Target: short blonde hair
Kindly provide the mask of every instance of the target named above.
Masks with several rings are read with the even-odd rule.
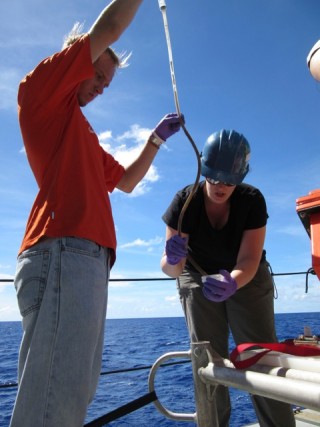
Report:
[[[64,49],[70,46],[78,40],[82,35],[86,34],[83,30],[83,23],[76,22],[73,26],[71,30],[64,38],[62,49]],[[124,68],[130,65],[128,61],[132,53],[126,54],[126,52],[118,53],[113,49],[111,47],[107,47],[105,52],[109,54],[117,68]]]

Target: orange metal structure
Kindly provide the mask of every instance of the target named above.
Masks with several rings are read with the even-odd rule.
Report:
[[[309,192],[310,193],[306,196],[301,197],[296,200],[296,210],[300,219],[302,222],[311,240],[312,266],[319,280],[320,280],[320,189],[316,189]]]

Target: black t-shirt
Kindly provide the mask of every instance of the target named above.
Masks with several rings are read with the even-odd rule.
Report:
[[[209,274],[215,274],[221,269],[225,269],[231,271],[235,266],[244,230],[256,229],[265,226],[268,217],[265,200],[261,192],[255,187],[245,184],[237,185],[230,198],[230,211],[228,221],[223,228],[218,230],[213,228],[209,221],[205,208],[203,186],[204,188],[204,180],[200,184],[185,212],[181,226],[181,231],[189,235],[189,252],[193,259]],[[177,192],[173,200],[168,208],[162,218],[167,225],[177,231],[179,216],[186,200],[191,191],[193,186],[190,185]],[[195,271],[194,267],[187,261],[186,268]],[[264,252],[260,255],[264,258]]]

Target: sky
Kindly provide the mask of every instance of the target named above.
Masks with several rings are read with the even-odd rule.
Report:
[[[269,216],[265,246],[274,277],[278,296],[275,300],[275,313],[319,311],[320,285],[316,276],[309,275],[309,291],[305,292],[306,274],[281,274],[306,272],[312,265],[310,240],[296,212],[296,199],[320,187],[320,84],[313,80],[306,66],[306,56],[313,45],[320,37],[320,0],[167,0],[167,14],[179,104],[186,121],[186,127],[200,152],[208,135],[223,128],[235,130],[245,135],[251,146],[250,172],[244,181],[259,188],[265,196]],[[44,58],[61,49],[63,38],[77,21],[84,23],[84,30],[88,30],[107,3],[103,1],[59,0],[52,2],[40,0],[0,0],[0,156],[0,279],[14,279],[16,260],[30,210],[37,192],[37,187],[26,158],[17,118],[16,96],[20,80]],[[165,227],[161,217],[177,190],[196,181],[197,161],[193,148],[182,130],[170,139],[160,150],[146,177],[130,196],[115,190],[111,196],[118,243],[117,260],[112,270],[109,289],[108,318],[183,316],[174,280],[144,281],[131,282],[126,279],[149,278],[167,278],[160,270],[160,259],[165,243]],[[104,94],[83,110],[97,134],[104,148],[125,165],[136,156],[150,133],[165,114],[176,110],[174,101],[163,21],[157,0],[145,0],[131,25],[113,47],[120,52],[132,53],[129,67],[118,71],[111,85]],[[0,282],[0,321],[20,320],[13,282]]]

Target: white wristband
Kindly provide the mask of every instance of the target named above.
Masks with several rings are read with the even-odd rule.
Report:
[[[158,148],[160,148],[160,147],[165,141],[160,138],[155,132],[152,132],[151,136],[149,138],[149,142],[150,142]]]

